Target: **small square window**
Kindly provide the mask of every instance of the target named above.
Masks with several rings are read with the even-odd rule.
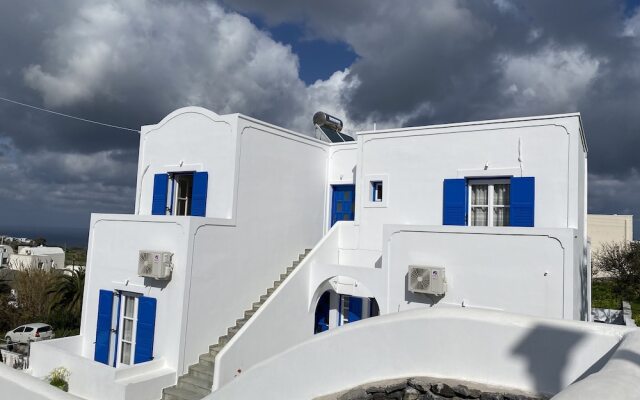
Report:
[[[383,198],[383,182],[381,181],[371,181],[371,201],[376,202],[382,202]]]

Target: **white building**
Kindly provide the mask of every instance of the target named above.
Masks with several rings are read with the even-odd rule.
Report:
[[[1,246],[0,244],[0,267],[4,268],[8,267],[9,259],[10,255],[14,254],[13,248],[11,246],[2,244]]]
[[[65,254],[63,249],[59,247],[50,247],[40,246],[36,247],[24,246],[20,246],[17,253],[13,254],[10,254],[8,264],[9,268],[17,270],[36,268],[47,269],[65,269]]]
[[[588,233],[593,251],[598,251],[606,244],[616,243],[621,244],[627,244],[633,240],[633,215],[616,215],[590,214],[587,216],[588,226]]]
[[[213,389],[212,398],[310,398],[373,380],[421,373],[555,394],[584,373],[622,341],[629,329],[583,323],[590,314],[590,277],[586,231],[587,151],[579,114],[572,114],[361,132],[355,142],[327,143],[238,114],[220,115],[201,108],[191,107],[176,110],[156,125],[144,126],[141,132],[135,215],[92,215],[81,331],[79,336],[37,343],[31,347],[31,374],[40,378],[61,365],[71,370],[70,393],[86,399],[159,399],[171,399],[203,397]],[[430,278],[447,279],[444,296],[411,292],[410,265],[444,268]],[[140,256],[146,252],[169,252],[173,269],[168,280],[139,275]],[[356,365],[379,365],[375,356],[380,348],[395,352],[398,362],[365,369]],[[524,354],[545,356],[532,366],[510,348],[525,340]],[[435,360],[431,363],[406,345],[417,339],[432,344],[422,349]],[[562,378],[531,378],[531,372],[555,370]],[[290,385],[271,390],[269,383],[288,379]]]

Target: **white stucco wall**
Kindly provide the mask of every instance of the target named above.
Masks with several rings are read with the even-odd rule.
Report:
[[[388,304],[381,304],[381,311],[390,312],[433,305],[437,306],[451,305],[498,310],[544,317],[572,319],[586,319],[586,306],[583,301],[576,304],[575,299],[582,299],[583,293],[575,294],[574,280],[579,264],[575,257],[574,248],[582,248],[575,243],[577,230],[571,229],[520,228],[516,227],[464,227],[385,225],[385,246],[383,256],[383,265],[388,274]],[[407,288],[407,274],[409,265],[444,267],[447,283],[447,293],[442,297],[410,293]]]
[[[225,386],[205,399],[247,399],[252,398],[275,399],[307,399],[344,390],[368,382],[404,377],[425,376],[470,381],[534,392],[555,394],[584,374],[595,372],[605,364],[614,348],[631,329],[623,327],[571,321],[536,318],[484,310],[434,308],[427,310],[412,310],[364,320],[324,333],[273,357],[242,373]]]
[[[82,349],[82,355],[93,361],[99,293],[100,289],[130,291],[157,299],[156,324],[154,343],[154,356],[161,356],[165,358],[168,366],[175,369],[180,365],[181,342],[183,338],[182,327],[186,319],[185,287],[190,278],[190,255],[188,246],[191,217],[103,215],[92,215],[81,325],[81,334],[85,339]],[[158,281],[138,276],[139,250],[166,251],[173,253],[173,271],[170,281]]]
[[[322,238],[324,227],[327,160],[328,153],[324,144],[299,136],[289,135],[285,131],[241,116],[239,124],[241,138],[237,200],[237,217],[235,226],[215,226],[204,224],[196,228],[193,234],[193,274],[190,287],[187,336],[183,369],[197,361],[198,355],[208,351],[208,346],[215,343],[243,314],[279,277],[306,248],[312,248]]]
[[[454,178],[517,176],[533,176],[536,180],[534,227],[551,228],[573,228],[581,230],[584,225],[584,206],[586,202],[586,164],[579,114],[552,117],[540,117],[399,129],[358,133],[357,205],[355,222],[360,226],[359,248],[381,250],[383,224],[442,225],[443,179]],[[368,198],[369,180],[385,180],[386,206],[371,205]]]
[[[3,398],[8,399],[33,400],[79,400],[82,398],[64,392],[56,387],[51,386],[48,382],[37,379],[21,371],[15,370],[1,363],[0,364],[0,388]]]
[[[159,173],[176,172],[205,171],[209,173],[206,217],[231,219],[234,215],[234,188],[236,183],[238,134],[237,126],[238,114],[220,115],[200,107],[186,107],[174,111],[156,125],[143,126],[141,130],[136,197],[136,214],[151,215],[154,175]]]

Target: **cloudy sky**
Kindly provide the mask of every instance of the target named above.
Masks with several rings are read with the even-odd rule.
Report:
[[[311,115],[320,109],[344,118],[348,131],[377,126],[402,126],[581,111],[589,146],[589,212],[636,214],[636,239],[640,234],[640,14],[639,1],[589,0],[562,1],[470,0],[345,1],[341,0],[220,0],[163,1],[155,0],[25,0],[0,2],[0,96],[75,115],[132,128],[155,123],[175,108],[197,104],[221,113],[240,112],[305,133],[312,132]],[[90,212],[129,213],[133,210],[138,139],[135,133],[99,127],[0,102],[0,232],[18,226],[87,229]]]

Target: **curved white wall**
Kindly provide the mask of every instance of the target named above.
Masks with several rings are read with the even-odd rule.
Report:
[[[554,395],[592,368],[596,371],[603,365],[611,351],[630,330],[624,327],[610,326],[580,322],[533,318],[499,312],[465,309],[432,309],[409,311],[363,320],[317,335],[312,339],[275,356],[242,373],[234,380],[206,398],[211,400],[260,398],[265,399],[308,399],[342,390],[372,381],[413,376],[427,376],[470,381]]]

